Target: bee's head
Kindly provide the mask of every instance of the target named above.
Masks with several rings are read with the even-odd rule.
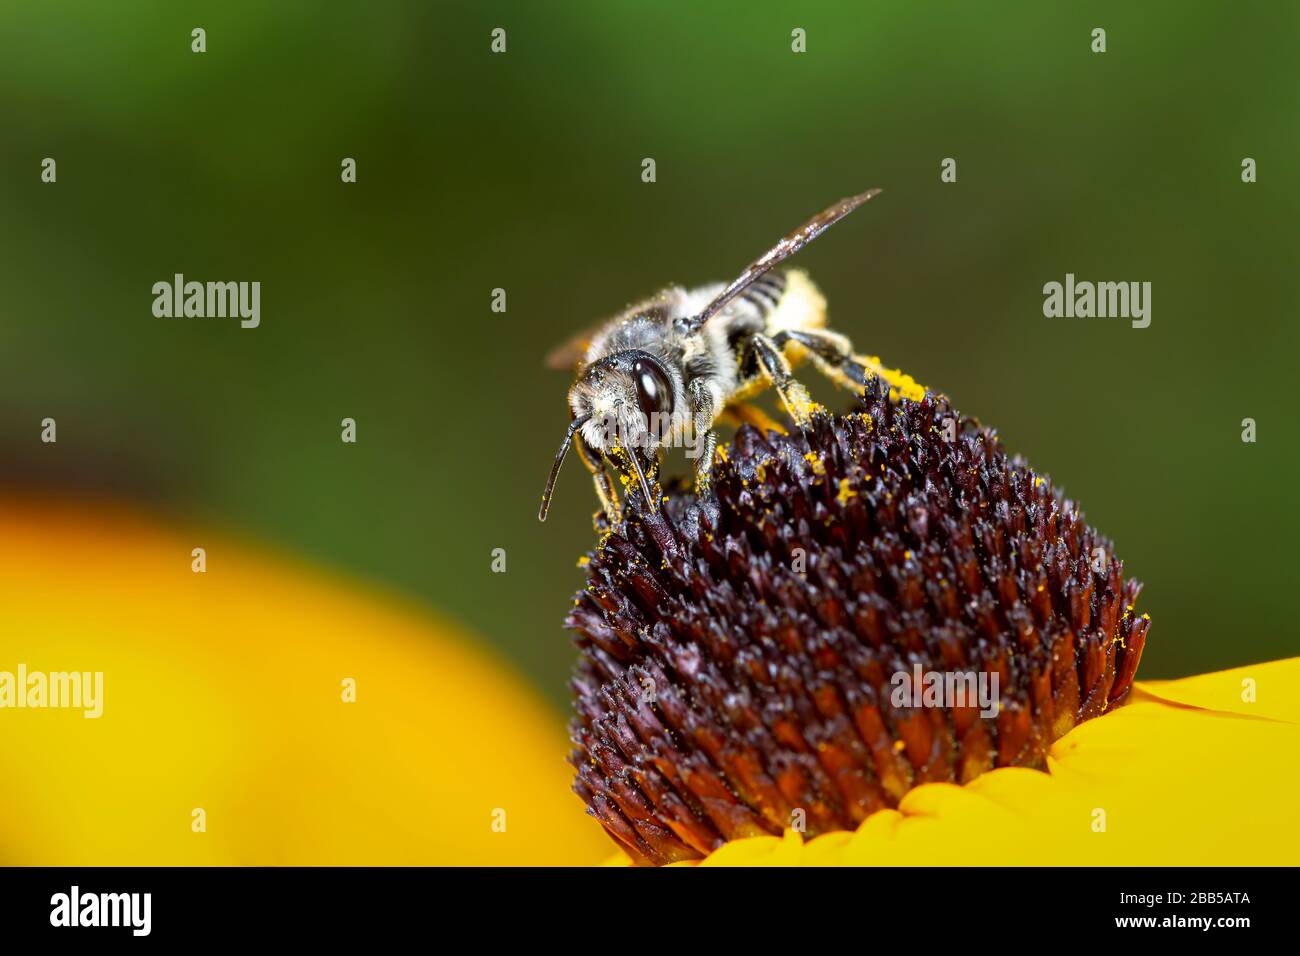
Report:
[[[605,357],[586,368],[570,389],[569,402],[574,418],[588,418],[581,431],[582,437],[593,451],[608,455],[635,447],[647,456],[653,455],[670,430],[674,409],[684,405],[679,399],[682,388],[680,377],[668,364],[645,350],[628,350]]]
[[[624,460],[639,472],[641,466],[636,453],[646,461],[651,460],[674,427],[675,418],[685,413],[684,385],[680,371],[647,351],[632,349],[606,356],[586,367],[568,393],[573,420],[558,452],[544,494],[539,517],[544,521],[555,479],[576,431],[581,429],[581,438],[594,453],[618,460]],[[643,483],[643,491],[649,500],[649,494]]]

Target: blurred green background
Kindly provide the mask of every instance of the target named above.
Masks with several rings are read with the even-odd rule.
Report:
[[[416,598],[465,621],[563,709],[571,651],[560,622],[581,579],[574,560],[590,545],[594,498],[584,469],[570,462],[547,525],[535,521],[540,488],[566,421],[566,378],[541,367],[547,347],[663,284],[726,280],[779,236],[834,199],[876,185],[887,192],[798,257],[829,297],[833,325],[999,429],[1006,442],[1075,497],[1139,579],[1154,626],[1141,673],[1170,677],[1295,653],[1293,542],[1297,539],[1296,308],[1297,7],[1289,4],[806,3],[798,7],[627,3],[104,3],[51,1],[0,6],[0,278],[0,490],[125,498],[173,519],[229,528]],[[262,327],[243,331],[234,320],[153,318],[151,285],[178,272],[194,279],[262,282]],[[1041,287],[1069,272],[1082,279],[1152,281],[1152,324],[1043,318]],[[38,441],[43,417],[58,419],[58,445]],[[342,417],[358,420],[358,444],[339,441]],[[492,28],[507,29],[508,53],[489,53]],[[340,183],[341,158],[357,159],[358,183]],[[57,185],[38,180],[45,156],[58,160]],[[958,160],[958,183],[940,183],[942,158]],[[1258,160],[1259,183],[1239,181],[1245,156]],[[1090,52],[1090,30],[1105,27],[1109,52]],[[492,288],[507,289],[508,313],[489,311]],[[1241,443],[1241,419],[1258,420],[1258,443]],[[792,28],[807,30],[807,54],[791,53]],[[189,51],[195,26],[206,28],[208,53]],[[507,549],[508,573],[490,572],[495,547]],[[657,183],[640,181],[642,158],[657,160]]]

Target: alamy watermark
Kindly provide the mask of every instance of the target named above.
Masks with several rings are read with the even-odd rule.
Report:
[[[19,663],[16,672],[0,671],[0,709],[52,708],[63,709],[81,709],[85,718],[99,718],[103,711],[103,672],[58,672],[28,671],[25,663]]]
[[[129,927],[135,937],[148,936],[151,931],[151,892],[113,893],[82,892],[79,886],[73,884],[68,893],[56,893],[50,898],[51,910],[49,920],[52,927]]]
[[[999,676],[998,672],[952,671],[925,671],[918,662],[911,671],[899,670],[891,676],[891,704],[896,708],[932,708],[979,707],[980,716],[986,718],[996,717],[1000,707]]]
[[[1076,281],[1074,274],[1066,273],[1065,282],[1050,281],[1043,286],[1044,301],[1043,315],[1050,318],[1129,318],[1133,328],[1147,328],[1151,322],[1151,282],[1104,282]]]
[[[656,412],[649,414],[623,407],[619,411],[591,421],[600,431],[606,447],[649,449],[660,448],[683,448],[688,459],[698,458],[703,452],[705,433],[695,427],[694,418],[689,414],[678,412]]]
[[[212,281],[206,282],[186,281],[183,274],[177,273],[170,282],[164,280],[153,283],[152,290],[154,297],[152,312],[155,317],[166,318],[177,317],[216,318],[239,317],[241,328],[257,328],[260,323],[260,281]]]

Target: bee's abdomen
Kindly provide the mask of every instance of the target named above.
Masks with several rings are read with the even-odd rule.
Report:
[[[784,269],[767,273],[756,280],[741,294],[740,298],[754,307],[765,317],[777,309],[786,292],[788,281]]]
[[[770,336],[783,330],[820,329],[826,327],[826,300],[805,272],[801,270],[789,270],[788,272],[770,273],[759,280],[746,291],[746,295],[771,277],[771,281],[764,284],[757,294],[766,304],[766,309],[763,313],[765,329]]]

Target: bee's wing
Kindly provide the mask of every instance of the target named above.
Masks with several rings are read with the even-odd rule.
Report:
[[[691,323],[694,328],[700,327],[761,276],[783,261],[799,251],[828,228],[867,201],[880,193],[881,189],[875,188],[854,196],[843,199],[829,207],[783,238],[774,246],[752,263],[715,298]]]
[[[595,329],[590,329],[578,336],[574,336],[562,345],[558,345],[546,353],[546,368],[554,368],[556,372],[571,372],[581,364],[582,359],[591,344],[591,337],[595,333]]]
[[[573,371],[582,362],[595,335],[601,328],[604,323],[597,323],[590,328],[575,336],[566,342],[552,349],[545,358],[546,367],[554,370],[565,371]]]
[[[546,367],[557,370],[573,371],[582,363],[592,342],[605,331],[617,327],[620,323],[639,318],[666,323],[674,316],[681,315],[682,303],[685,296],[684,290],[674,286],[662,290],[654,296],[625,308],[622,312],[598,322],[551,351],[545,359]]]

